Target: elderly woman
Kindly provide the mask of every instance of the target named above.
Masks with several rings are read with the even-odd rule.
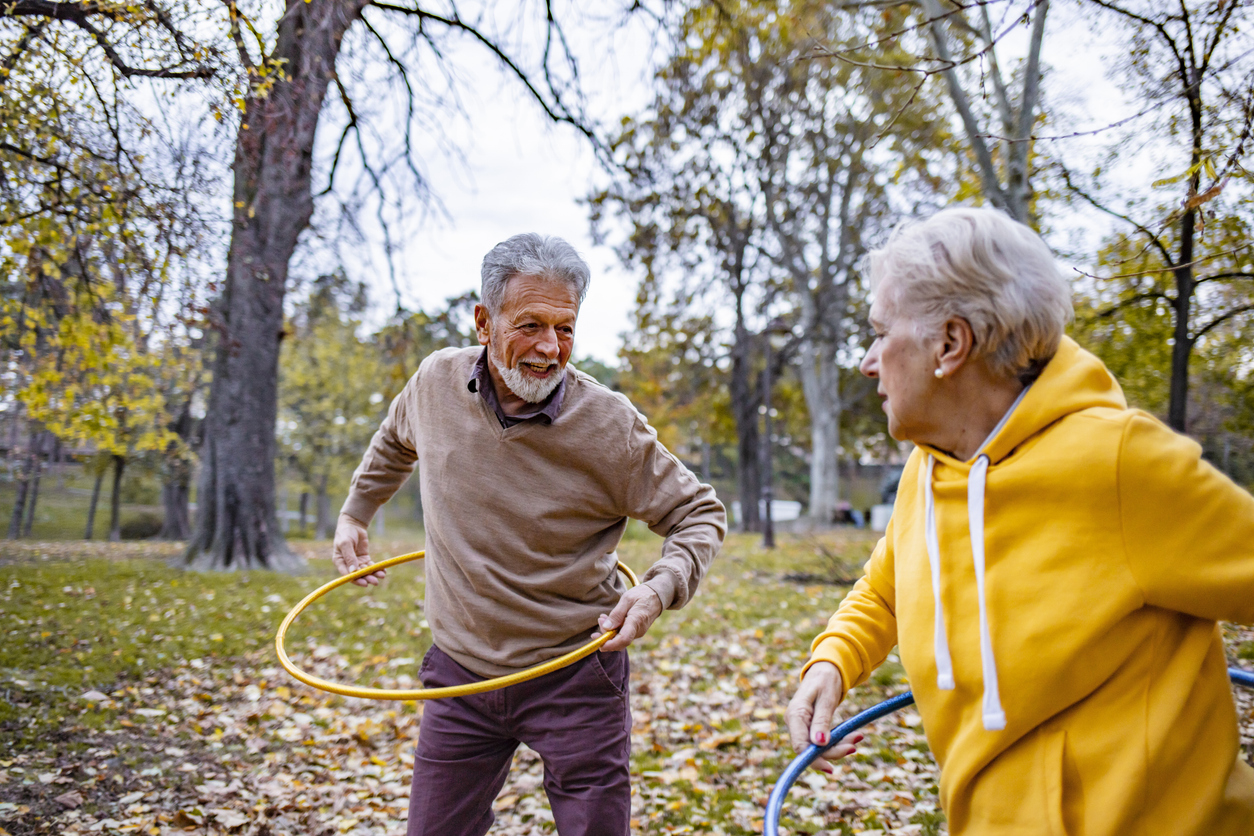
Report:
[[[1217,620],[1254,621],[1254,499],[1203,460],[1199,446],[1128,405],[1103,364],[1062,334],[1072,312],[1067,286],[1047,247],[1034,232],[993,210],[960,208],[899,229],[868,259],[874,298],[870,316],[876,338],[860,369],[877,382],[892,437],[916,444],[902,476],[892,520],[858,581],[816,640],[787,717],[794,748],[826,743],[835,708],[898,644],[932,750],[941,768],[940,796],[952,834],[1031,834],[1248,836],[1254,833],[1254,770],[1240,759],[1238,727]],[[853,752],[854,738],[829,750],[828,759]]]

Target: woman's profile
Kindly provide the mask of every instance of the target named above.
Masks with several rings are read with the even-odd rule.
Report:
[[[1254,833],[1254,770],[1243,760],[1218,621],[1254,622],[1254,498],[1202,459],[1200,446],[1126,403],[1117,383],[1098,359],[1062,334],[1072,315],[1069,288],[1047,247],[1033,231],[992,209],[957,208],[900,228],[867,261],[874,297],[870,318],[876,335],[861,370],[876,381],[893,437],[916,445],[901,475],[892,520],[860,579],[815,641],[787,719],[794,747],[825,743],[836,705],[898,646],[933,753],[941,768],[940,796],[951,834],[1085,834],[1089,836],[1247,836]],[[829,751],[832,758],[850,753],[852,740]]]

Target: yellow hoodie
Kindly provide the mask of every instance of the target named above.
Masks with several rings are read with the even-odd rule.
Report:
[[[1099,360],[1065,337],[1058,353],[973,462],[958,461],[938,449],[916,448],[903,473],[891,523],[857,583],[812,645],[812,660],[835,663],[847,688],[859,685],[898,643],[932,751],[941,767],[940,795],[952,836],[1203,836],[1254,835],[1254,769],[1240,760],[1237,722],[1217,620],[1254,623],[1254,499],[1201,459],[1199,446],[1142,412],[1128,409],[1118,386]]]

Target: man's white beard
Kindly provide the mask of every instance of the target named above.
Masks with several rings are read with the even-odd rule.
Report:
[[[510,391],[528,403],[539,403],[545,400],[556,388],[564,378],[565,368],[543,379],[528,376],[517,367],[509,368],[495,350],[489,350],[490,357]],[[518,362],[548,362],[544,357],[521,358]]]

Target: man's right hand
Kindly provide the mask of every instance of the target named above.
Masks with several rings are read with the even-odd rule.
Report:
[[[368,536],[366,526],[354,518],[341,514],[338,519],[333,544],[333,565],[342,576],[370,565]],[[354,580],[353,583],[363,587],[377,585],[385,575],[385,569],[373,573]]]
[[[796,694],[790,702],[786,711],[786,721],[794,751],[799,753],[812,743],[818,746],[827,746],[836,709],[841,699],[843,684],[839,670],[831,662],[818,661],[808,669]],[[835,773],[831,762],[855,753],[855,745],[863,739],[863,734],[854,734],[842,740],[813,762],[812,767],[830,775]]]

